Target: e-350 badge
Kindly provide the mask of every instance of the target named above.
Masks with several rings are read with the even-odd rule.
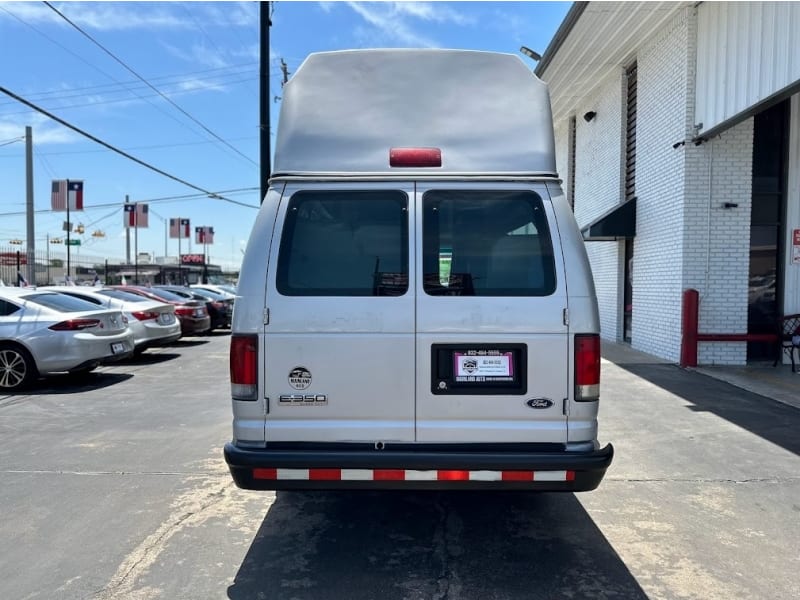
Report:
[[[311,385],[312,379],[312,375],[310,371],[304,367],[300,366],[292,369],[289,374],[288,381],[291,387],[297,390],[305,390]]]

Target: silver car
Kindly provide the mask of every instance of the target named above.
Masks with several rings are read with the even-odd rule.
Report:
[[[189,287],[201,290],[206,290],[231,298],[235,298],[236,294],[236,287],[228,284],[194,284]]]
[[[127,292],[110,288],[67,286],[41,288],[84,300],[105,308],[122,311],[134,336],[134,353],[139,354],[148,348],[172,343],[181,337],[180,323],[175,314],[175,307],[169,304],[152,300]]]
[[[118,360],[131,355],[134,349],[133,334],[127,326],[127,320],[120,311],[103,309],[86,301],[53,292],[29,288],[1,287],[0,292],[0,391],[11,391],[23,388],[39,376],[60,372],[88,372],[103,362]]]

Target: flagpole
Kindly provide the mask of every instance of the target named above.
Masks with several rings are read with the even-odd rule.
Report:
[[[134,202],[134,218],[135,240],[134,250],[135,254],[135,281],[136,285],[139,285],[138,274],[138,202]]]
[[[206,284],[208,283],[207,256],[207,247],[206,238],[204,234],[203,243],[204,252],[203,273],[203,283]]]
[[[178,285],[183,285],[182,270],[181,245],[182,232],[183,232],[182,218],[178,217],[178,272],[179,278]]]
[[[70,276],[71,246],[70,241],[71,226],[70,217],[69,183],[69,178],[66,181],[66,204],[67,226],[67,266],[65,284],[67,283]]]

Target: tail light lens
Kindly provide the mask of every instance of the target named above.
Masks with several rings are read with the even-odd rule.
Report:
[[[408,147],[404,148],[390,148],[390,167],[442,167],[441,149],[437,148],[413,147]]]
[[[160,313],[152,311],[137,311],[132,313],[133,317],[140,321],[153,320],[158,319]]]
[[[257,396],[258,352],[258,339],[256,335],[247,335],[235,334],[231,337],[230,356],[230,373],[232,398],[239,400],[256,400]]]
[[[195,309],[191,307],[176,307],[175,312],[178,315],[189,316],[193,316]]]
[[[74,331],[86,329],[98,326],[102,322],[98,319],[73,319],[64,321],[50,326],[49,329],[55,331]]]
[[[596,334],[580,334],[575,336],[575,401],[594,401],[599,399],[600,383],[600,337]]]

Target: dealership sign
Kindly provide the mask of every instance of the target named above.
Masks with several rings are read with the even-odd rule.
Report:
[[[203,254],[181,254],[181,264],[188,265],[202,265],[205,263]]]

